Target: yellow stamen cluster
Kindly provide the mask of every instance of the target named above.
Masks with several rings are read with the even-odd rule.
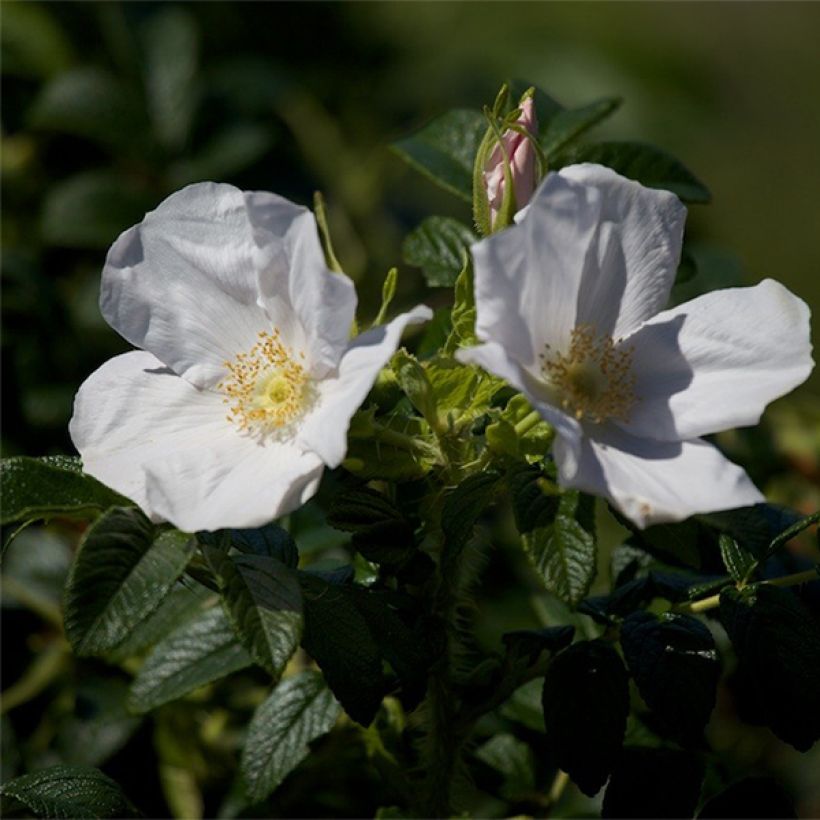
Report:
[[[620,345],[607,335],[597,335],[594,326],[586,324],[575,327],[571,334],[569,350],[565,354],[552,351],[549,345],[545,345],[545,352],[540,356],[542,372],[558,396],[561,406],[579,420],[586,419],[598,424],[610,418],[628,421],[630,411],[637,399],[634,390],[636,381],[632,371],[633,348]]]
[[[297,360],[292,351],[281,342],[279,329],[269,332],[259,332],[259,339],[248,352],[238,354],[233,362],[224,362],[230,376],[217,386],[227,395],[223,402],[230,405],[227,420],[237,425],[240,430],[264,437],[284,435],[295,420],[304,413],[314,397],[312,384],[302,364]],[[304,354],[300,352],[297,357],[304,361]]]

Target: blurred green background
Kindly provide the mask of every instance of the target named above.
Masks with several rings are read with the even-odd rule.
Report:
[[[73,452],[66,429],[76,388],[95,367],[128,346],[102,321],[97,306],[99,276],[109,244],[170,192],[190,182],[208,178],[275,192],[309,205],[314,189],[324,190],[338,256],[357,283],[364,317],[376,313],[384,272],[395,263],[401,268],[399,302],[445,304],[449,294],[425,289],[420,271],[401,264],[401,239],[428,214],[449,214],[469,222],[468,208],[406,167],[387,149],[390,142],[452,107],[478,107],[492,100],[502,80],[516,76],[537,84],[568,106],[610,95],[623,97],[624,105],[596,136],[653,142],[679,157],[714,192],[712,205],[691,207],[688,233],[714,262],[689,285],[695,290],[777,277],[816,309],[820,304],[820,119],[819,4],[669,3],[84,3],[2,3],[2,444],[4,455]],[[121,709],[125,679],[98,681],[98,664],[68,661],[61,634],[60,593],[75,535],[40,530],[11,550],[5,575],[31,582],[18,601],[4,586],[4,686],[19,679],[34,657],[41,666],[40,696],[13,711],[13,722],[3,725],[4,767],[18,768],[17,733],[28,766],[68,759],[87,746],[90,761],[145,795],[147,811],[168,812],[154,780],[146,784],[132,762],[158,756],[166,794],[181,794],[175,813],[195,812],[184,798],[192,781],[215,782],[205,807],[222,799],[228,774],[213,763],[236,753],[237,711],[248,711],[261,686],[257,678],[217,690],[227,707],[219,713],[193,702],[173,706],[158,720],[153,738]],[[760,429],[720,436],[720,445],[745,466],[773,499],[810,513],[820,505],[820,374],[773,407]],[[783,776],[805,817],[820,811],[815,757],[801,757],[758,730],[740,731],[724,703],[713,740],[716,749],[741,765]],[[486,603],[484,618],[493,623],[516,618],[518,589],[511,583],[509,597]],[[351,744],[326,748],[315,766],[347,776],[359,766],[339,766],[340,755],[361,753]],[[195,730],[206,738],[207,763],[171,742]],[[293,789],[281,802],[283,814],[309,813],[312,795]],[[365,813],[372,808],[364,797],[356,806],[321,803],[314,813]],[[366,795],[378,787],[362,773],[362,782],[340,784],[335,793]],[[103,711],[80,714],[86,701]]]
[[[479,106],[491,100],[503,78],[524,77],[571,106],[612,94],[625,98],[623,108],[598,131],[600,136],[651,141],[679,156],[714,191],[713,205],[691,208],[689,236],[726,247],[738,254],[719,271],[718,281],[752,283],[773,275],[815,306],[820,303],[820,161],[820,95],[819,6],[814,4],[442,3],[60,3],[4,2],[3,15],[2,195],[3,199],[3,447],[5,454],[69,452],[66,427],[75,388],[99,363],[127,346],[101,321],[96,305],[99,272],[112,239],[173,190],[194,180],[213,179],[275,191],[307,204],[316,188],[326,192],[338,254],[358,284],[364,313],[373,312],[384,271],[401,261],[400,239],[428,213],[448,213],[470,220],[467,208],[403,166],[387,149],[389,142],[452,106]],[[818,375],[789,405],[800,408],[802,447],[816,451]],[[426,294],[418,271],[403,267],[401,299],[447,300],[446,294]]]

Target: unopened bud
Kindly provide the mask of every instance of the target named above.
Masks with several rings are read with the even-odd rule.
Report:
[[[501,143],[497,143],[489,155],[484,168],[484,179],[490,210],[491,227],[495,227],[496,220],[503,207],[506,193],[505,168],[505,153],[509,161],[510,177],[513,186],[510,194],[514,199],[514,211],[518,211],[528,203],[536,187],[536,151],[530,137],[518,130],[507,129],[502,136]],[[535,138],[537,132],[537,123],[533,97],[529,93],[520,103],[521,114],[515,122]]]

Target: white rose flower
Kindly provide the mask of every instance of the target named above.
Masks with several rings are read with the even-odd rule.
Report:
[[[639,526],[683,519],[693,514],[745,506],[764,500],[745,472],[699,437],[730,428],[757,423],[766,404],[804,382],[812,368],[808,307],[776,281],[766,280],[754,287],[727,289],[707,294],[677,307],[664,311],[679,261],[686,210],[674,194],[644,187],[600,166],[584,163],[549,174],[516,224],[473,245],[478,337],[484,344],[459,352],[460,361],[476,363],[518,388],[557,432],[554,453],[560,484],[603,496]]]
[[[427,320],[432,312],[424,305],[349,340],[356,307],[355,287],[348,278],[327,270],[313,213],[269,192],[243,192],[229,185],[202,182],[173,194],[136,226],[123,233],[110,249],[102,276],[101,307],[104,317],[126,340],[142,349],[111,358],[85,381],[77,395],[69,431],[87,472],[132,500],[155,520],[165,520],[186,531],[259,526],[301,505],[316,491],[324,466],[337,467],[345,456],[349,421],[394,350],[406,325]]]

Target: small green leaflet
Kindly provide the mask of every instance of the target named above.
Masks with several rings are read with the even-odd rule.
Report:
[[[261,801],[277,788],[285,778],[309,753],[309,743],[329,731],[333,726],[341,710],[320,674],[313,671],[305,671],[280,683],[266,700],[256,711],[250,723],[241,761],[241,772],[248,797],[255,802]]]
[[[195,549],[194,537],[175,530],[158,531],[138,509],[114,507],[104,514],[86,531],[68,578],[65,594],[65,632],[76,653],[81,656],[100,654],[112,649],[128,638],[133,628],[158,608],[184,570]]]
[[[239,639],[254,659],[276,679],[280,677],[287,663],[299,644],[303,629],[302,600],[296,574],[274,557],[250,554],[228,555],[221,548],[204,545],[203,551],[211,568],[218,578],[226,613]]]
[[[594,529],[594,499],[571,490],[563,493],[553,523],[536,529],[522,536],[526,553],[541,576],[547,589],[574,608],[588,592],[596,573],[597,553]]]
[[[406,263],[421,268],[426,282],[430,287],[452,287],[464,264],[465,254],[469,252],[469,246],[478,239],[471,229],[454,218],[448,217],[433,216],[427,218],[405,238],[402,247],[403,258]]]

